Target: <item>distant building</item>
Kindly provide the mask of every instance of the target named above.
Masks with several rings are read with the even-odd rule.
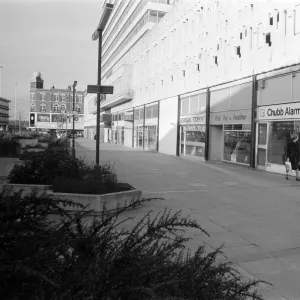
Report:
[[[8,100],[4,98],[0,97],[0,131],[8,130],[7,129],[9,121],[9,106],[10,100]]]
[[[72,130],[73,97],[73,92],[71,86],[65,89],[58,89],[53,86],[51,89],[44,89],[44,81],[41,76],[41,72],[34,72],[30,84],[30,114],[29,119],[30,121],[29,126],[31,129],[35,129],[39,131],[53,131]],[[75,108],[76,113],[75,122],[75,130],[78,131],[83,132],[84,126],[83,113],[84,115],[84,101],[85,91],[76,91]]]

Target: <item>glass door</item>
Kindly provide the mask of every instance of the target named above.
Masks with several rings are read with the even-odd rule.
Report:
[[[138,141],[137,143],[139,149],[140,147],[142,150],[143,146],[143,126],[139,126],[138,129],[138,133],[137,137]]]
[[[182,126],[180,128],[180,155],[183,155],[184,157],[185,153],[185,149],[186,133],[185,128],[186,127]]]
[[[266,168],[267,160],[267,155],[268,135],[269,128],[268,127],[268,123],[264,122],[266,123],[258,123],[257,128],[257,147],[256,160],[256,164],[257,168],[261,169],[265,169]]]

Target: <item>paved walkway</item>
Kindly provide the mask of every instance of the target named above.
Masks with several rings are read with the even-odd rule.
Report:
[[[163,197],[165,200],[154,200],[134,213],[138,218],[150,209],[159,211],[166,207],[176,210],[182,210],[183,215],[189,215],[198,221],[200,225],[210,233],[210,237],[194,232],[187,233],[194,239],[187,245],[194,251],[200,243],[205,242],[208,250],[224,244],[224,255],[239,266],[239,270],[246,276],[250,274],[255,277],[272,283],[273,287],[262,286],[260,292],[264,295],[266,300],[276,300],[281,299],[300,300],[300,184],[293,179],[286,181],[282,176],[269,174],[229,165],[218,165],[191,160],[133,149],[110,144],[100,144],[100,163],[115,163],[115,167],[120,179],[127,182],[144,191],[145,196]],[[95,141],[77,139],[77,156],[83,157],[89,161],[94,161],[95,155]]]

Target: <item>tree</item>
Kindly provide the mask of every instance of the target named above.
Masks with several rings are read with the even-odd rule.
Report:
[[[181,217],[180,212],[173,213],[167,209],[152,217],[150,212],[137,222],[132,230],[126,230],[123,225],[128,219],[120,220],[124,212],[138,207],[151,199],[139,199],[112,212],[105,209],[97,216],[91,218],[91,211],[79,204],[50,198],[45,195],[38,197],[36,193],[23,197],[5,190],[0,196],[0,289],[1,299],[30,299],[57,300],[64,299],[81,300],[104,299],[102,300],[149,299],[157,300],[162,299],[210,299],[218,300],[229,299],[233,300],[262,299],[256,292],[257,281],[243,282],[241,278],[229,263],[216,263],[220,249],[207,255],[201,245],[195,255],[185,254],[185,244],[187,239],[181,235],[188,228],[203,231],[199,224],[188,218]],[[76,213],[67,212],[65,207],[72,206],[77,209]]]

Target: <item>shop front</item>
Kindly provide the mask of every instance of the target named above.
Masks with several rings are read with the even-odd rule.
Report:
[[[133,143],[134,148],[136,148],[143,149],[144,147],[144,111],[144,106],[139,107],[135,108],[134,109],[134,132]]]
[[[180,127],[180,143],[179,154],[182,156],[195,156],[204,161],[205,150],[206,128],[206,93],[199,93],[199,92],[195,94],[186,95],[181,98],[181,105],[179,125]]]
[[[287,73],[267,78],[268,74],[263,78],[258,78],[258,87],[256,137],[256,168],[276,173],[285,174],[285,156],[287,146],[291,133],[295,132],[300,136],[300,72]]]
[[[289,140],[291,133],[295,132],[300,136],[300,103],[291,103],[287,104],[268,106],[262,106],[258,108],[257,140],[256,154],[256,165],[258,169],[284,174],[286,172],[285,165],[285,159],[287,144]]]
[[[158,103],[154,103],[156,104],[146,105],[145,110],[145,117],[144,136],[144,148],[145,150],[156,151],[158,150]]]
[[[209,159],[213,161],[222,161],[246,165],[250,165],[251,140],[252,136],[251,129],[251,116],[252,94],[252,81],[248,80],[248,81],[233,85],[234,86],[226,86],[212,91],[210,99],[210,125],[209,138],[210,142],[209,149]]]
[[[219,113],[211,113],[210,120],[211,130],[213,141],[211,141],[211,154],[215,155],[216,160],[223,160],[221,161],[250,165],[251,137],[251,110],[241,110],[239,111],[230,111]]]

